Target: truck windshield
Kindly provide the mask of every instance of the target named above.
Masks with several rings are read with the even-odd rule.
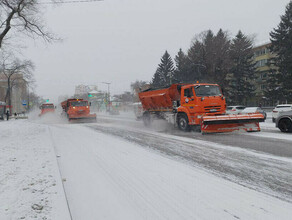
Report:
[[[76,102],[71,102],[71,106],[75,106],[73,107],[78,106],[87,106],[87,104],[88,106],[87,101],[74,101]]]
[[[220,88],[218,86],[212,85],[199,85],[194,87],[195,89],[196,96],[200,97],[205,96],[220,96],[221,94]]]

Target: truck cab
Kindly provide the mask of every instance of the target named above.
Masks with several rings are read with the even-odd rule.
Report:
[[[67,102],[67,107],[66,111],[68,115],[86,115],[90,113],[90,110],[89,105],[87,100],[79,99],[73,99]]]
[[[63,112],[67,117],[69,121],[74,120],[79,121],[83,120],[86,121],[96,121],[96,114],[90,114],[90,104],[87,100],[79,99],[69,99],[67,100],[62,102],[61,105],[64,111]]]
[[[190,125],[199,125],[201,121],[201,117],[204,115],[220,115],[225,114],[226,110],[226,104],[225,99],[220,88],[217,84],[193,84],[189,85],[181,86],[180,99],[180,106],[178,106],[177,111],[179,113],[184,113],[188,115]]]
[[[40,107],[41,112],[40,115],[41,116],[45,114],[50,112],[53,113],[55,112],[55,108],[54,104],[50,103],[44,103],[46,104],[42,104]]]

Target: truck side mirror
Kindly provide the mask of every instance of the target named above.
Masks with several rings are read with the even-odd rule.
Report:
[[[91,102],[89,102],[89,106],[91,106]]]

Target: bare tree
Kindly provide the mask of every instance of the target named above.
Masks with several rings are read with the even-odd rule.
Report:
[[[42,18],[43,13],[42,12],[43,7],[44,9],[44,4],[41,4],[41,2],[36,0],[0,0],[0,49],[2,49],[3,41],[12,36],[18,36],[22,34],[34,39],[37,38],[41,38],[47,42],[51,42],[57,40],[58,40],[51,32],[46,29],[45,24]],[[54,3],[54,0],[48,0],[48,2]],[[11,32],[10,36],[7,35]]]
[[[26,60],[22,61],[16,58],[10,54],[1,53],[0,66],[0,73],[1,73],[6,77],[7,81],[7,88],[5,98],[5,102],[11,107],[12,88],[15,86],[19,85],[19,81],[23,80],[26,84],[27,87],[30,82],[33,82],[33,76],[32,71],[34,70],[34,66],[32,62],[30,60]],[[11,108],[10,110],[10,114],[12,112]]]

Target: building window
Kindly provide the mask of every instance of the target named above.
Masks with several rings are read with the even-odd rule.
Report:
[[[270,53],[270,50],[267,48],[263,48],[261,49],[260,49],[256,51],[255,51],[254,55],[257,57],[258,56],[264,55]]]
[[[267,73],[265,72],[263,73],[261,73],[261,79],[265,79],[267,77]]]
[[[256,65],[254,66],[257,67],[262,67],[267,65],[268,61],[267,59],[265,59],[257,61]]]

